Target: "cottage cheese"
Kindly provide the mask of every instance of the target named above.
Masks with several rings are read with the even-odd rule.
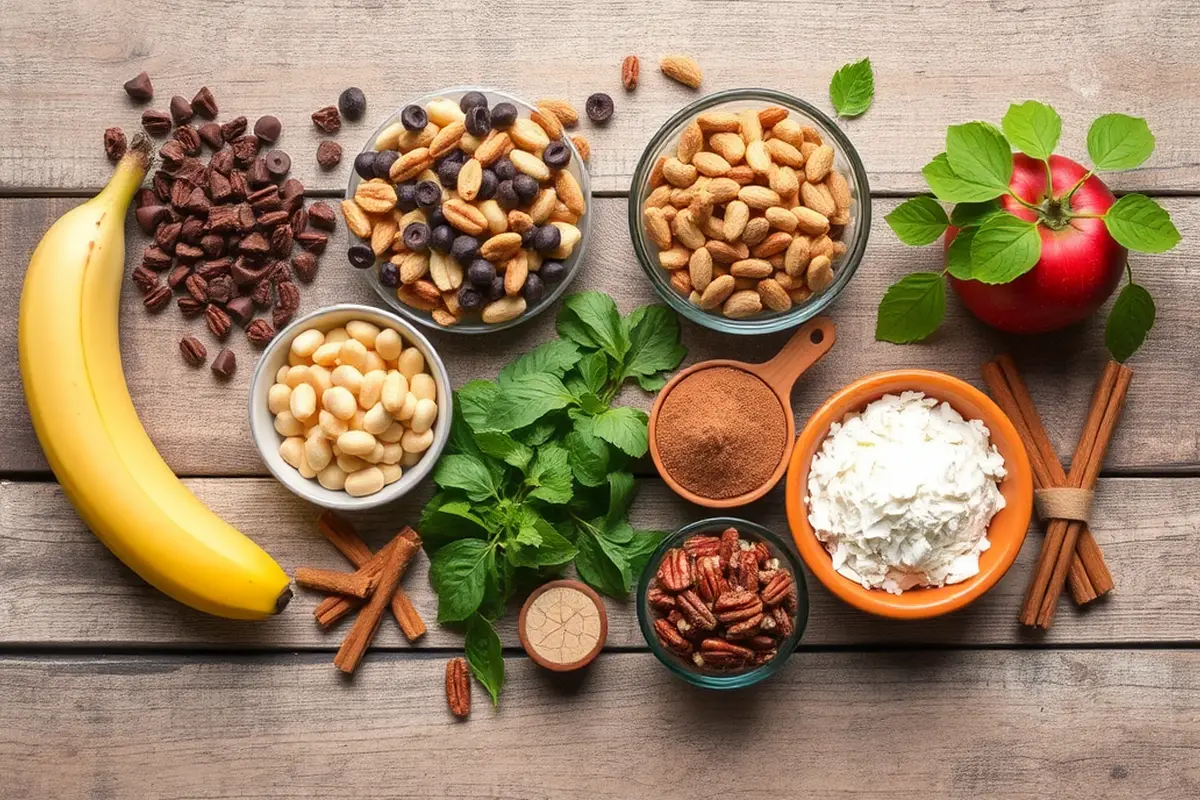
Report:
[[[979,555],[990,547],[986,534],[991,518],[1006,505],[997,485],[1005,476],[1004,460],[990,440],[988,428],[979,420],[966,420],[947,404],[916,392],[885,396],[833,426],[812,463],[808,481],[809,521],[831,555],[836,571],[868,588],[881,588],[896,595],[916,586],[941,586],[960,582],[978,573]]]

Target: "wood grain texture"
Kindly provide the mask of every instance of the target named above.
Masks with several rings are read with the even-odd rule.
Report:
[[[1102,479],[1093,526],[1117,581],[1116,595],[1083,613],[1063,601],[1057,624],[1047,636],[1031,636],[1019,628],[1015,616],[1042,539],[1040,531],[1032,530],[1017,563],[990,593],[965,611],[942,619],[903,625],[862,614],[840,602],[808,574],[811,613],[802,645],[1044,645],[1137,642],[1197,642],[1200,618],[1200,543],[1194,534],[1200,523],[1200,479]],[[2,483],[0,491],[0,647],[66,645],[96,648],[127,646],[162,648],[335,649],[348,629],[345,621],[329,633],[318,629],[310,613],[321,596],[302,589],[282,616],[261,623],[229,622],[194,612],[154,591],[114,559],[85,528],[54,483]],[[299,566],[347,569],[342,557],[314,530],[316,510],[268,479],[188,480],[189,487],[221,516],[256,540],[291,574]],[[707,515],[671,493],[659,479],[643,479],[630,519],[637,528],[671,530]],[[419,646],[460,648],[461,635],[434,624],[437,603],[427,579],[428,561],[423,554],[414,561],[403,586],[431,629]],[[416,521],[429,488],[357,522],[370,543],[380,545],[403,524]],[[645,647],[632,604],[609,599],[609,647]],[[738,513],[785,535],[788,531],[781,488]],[[376,641],[383,648],[407,648],[393,620],[387,618]],[[505,645],[518,647],[515,607],[500,624]]]
[[[440,691],[445,658],[409,658],[372,654],[351,683],[316,656],[202,657],[0,658],[0,763],[9,766],[0,793],[4,800],[38,797],[275,798],[313,797],[564,798],[691,800],[700,796],[747,800],[769,796],[877,799],[887,787],[918,787],[921,798],[1033,800],[1047,797],[1182,798],[1200,794],[1200,652],[1028,652],[798,654],[770,681],[740,692],[703,692],[671,676],[648,654],[603,654],[582,677],[554,677],[524,659],[509,658],[500,710],[493,710],[476,684],[471,719],[455,723]]]
[[[1105,310],[1081,326],[1041,337],[1007,337],[984,328],[952,298],[944,330],[927,345],[897,346],[873,341],[876,307],[887,285],[909,272],[937,267],[937,247],[911,248],[900,244],[882,218],[899,201],[875,200],[869,248],[856,276],[830,313],[839,326],[839,341],[829,356],[807,373],[794,392],[793,405],[800,426],[833,391],[870,372],[907,366],[941,370],[983,387],[978,365],[1005,349],[1015,352],[1060,455],[1067,459],[1075,447],[1093,385],[1107,356],[1102,345]],[[230,337],[240,362],[238,373],[229,385],[217,383],[207,369],[193,370],[178,355],[178,340],[189,332],[214,345],[201,319],[185,320],[173,307],[156,316],[145,313],[135,286],[126,282],[122,313],[123,361],[132,396],[148,432],[173,469],[184,475],[267,475],[250,438],[244,402],[256,354],[238,331]],[[1133,257],[1134,272],[1158,302],[1158,321],[1144,349],[1133,361],[1135,376],[1124,417],[1105,464],[1109,471],[1189,469],[1200,465],[1200,401],[1192,386],[1200,368],[1195,305],[1200,286],[1193,243],[1200,240],[1200,199],[1171,198],[1165,201],[1183,235],[1185,243],[1171,253]],[[629,244],[625,199],[596,199],[593,237],[585,263],[572,289],[598,289],[613,296],[624,313],[657,299]],[[11,243],[0,254],[0,348],[14,354],[20,287],[28,257],[49,224],[79,200],[61,199],[0,199],[0,226]],[[479,339],[435,331],[431,334],[457,386],[476,378],[492,378],[511,357],[534,348],[553,334],[555,308],[518,328]],[[7,432],[6,446],[0,450],[0,473],[45,471],[47,467],[28,420],[15,357],[0,362],[0,427]],[[378,302],[362,275],[345,264],[346,233],[339,225],[312,287],[303,287],[301,314],[335,302]],[[687,364],[710,358],[769,359],[787,341],[788,333],[749,338],[722,335],[684,321]],[[648,409],[653,397],[633,388],[620,401]],[[128,251],[138,258],[145,239],[130,225]]]
[[[582,108],[587,95],[601,90],[615,97],[617,114],[607,127],[580,126],[592,142],[594,185],[604,191],[624,191],[648,138],[677,110],[703,93],[746,86],[766,86],[792,93],[829,112],[828,81],[840,65],[869,55],[876,71],[876,101],[866,116],[844,123],[867,167],[873,189],[887,192],[924,190],[919,169],[943,148],[945,126],[977,118],[998,122],[1010,102],[1034,98],[1055,104],[1064,119],[1063,154],[1083,158],[1087,126],[1100,114],[1116,111],[1147,117],[1159,147],[1148,165],[1114,180],[1122,188],[1194,192],[1200,177],[1200,146],[1191,123],[1200,111],[1200,41],[1193,34],[1200,20],[1196,4],[1159,0],[1125,0],[1081,5],[1073,0],[897,3],[886,0],[841,0],[821,4],[748,0],[731,11],[722,3],[692,1],[575,3],[556,6],[552,34],[522,41],[507,27],[513,19],[541,19],[545,5],[527,0],[453,7],[429,2],[406,2],[400,15],[393,4],[338,1],[314,4],[251,0],[236,5],[168,0],[52,0],[8,5],[0,35],[0,107],[6,110],[6,145],[0,153],[0,191],[30,193],[98,188],[109,174],[100,139],[109,124],[137,131],[142,108],[131,104],[120,86],[143,69],[151,73],[157,93],[151,107],[165,109],[173,93],[190,98],[204,84],[214,90],[223,116],[277,114],[284,124],[280,145],[293,156],[293,173],[312,188],[341,189],[349,172],[349,156],[335,171],[319,171],[314,158],[319,136],[309,117],[350,85],[362,86],[369,100],[365,120],[344,126],[337,139],[352,156],[378,124],[408,99],[445,86],[474,83],[505,88],[530,99],[559,96]],[[656,67],[666,52],[688,52],[704,70],[704,85],[698,93],[668,81]],[[620,87],[620,61],[631,53],[642,58],[642,82],[633,94]],[[814,23],[830,35],[830,46],[797,48],[789,34]],[[444,32],[453,46],[399,47]]]

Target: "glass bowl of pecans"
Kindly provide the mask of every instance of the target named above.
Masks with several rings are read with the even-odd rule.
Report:
[[[636,255],[657,292],[680,314],[705,327],[733,334],[760,334],[793,328],[819,314],[834,301],[849,282],[863,257],[870,229],[870,198],[865,169],[851,142],[832,119],[808,103],[779,91],[751,88],[712,93],[682,109],[663,125],[646,147],[634,173],[629,206],[629,225]]]
[[[341,209],[351,238],[347,256],[351,266],[362,271],[375,291],[396,313],[418,324],[460,333],[486,333],[518,325],[553,304],[571,282],[585,253],[590,231],[590,181],[584,162],[563,126],[571,124],[572,109],[540,108],[510,94],[490,88],[459,85],[416,98],[398,109],[375,131],[356,158]]]
[[[798,560],[785,540],[763,526],[735,517],[706,518],[686,526],[665,538],[650,558],[639,583],[637,612],[640,628],[653,654],[676,675],[698,686],[717,690],[750,686],[774,674],[794,651],[808,618],[808,598],[805,580]]]

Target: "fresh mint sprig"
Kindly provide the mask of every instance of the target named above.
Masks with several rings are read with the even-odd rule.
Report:
[[[845,65],[836,71],[831,81],[829,91],[831,103],[839,116],[848,118],[860,116],[870,107],[874,92],[874,74],[869,58],[865,58],[860,61]]]

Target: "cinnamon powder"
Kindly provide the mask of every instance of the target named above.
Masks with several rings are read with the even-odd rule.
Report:
[[[769,479],[782,459],[787,443],[787,425],[784,411],[774,392],[760,379],[742,370],[729,367],[713,367],[696,372],[674,387],[663,402],[656,423],[656,443],[662,465],[671,478],[693,493],[711,499],[724,499],[741,495],[756,489]]]

